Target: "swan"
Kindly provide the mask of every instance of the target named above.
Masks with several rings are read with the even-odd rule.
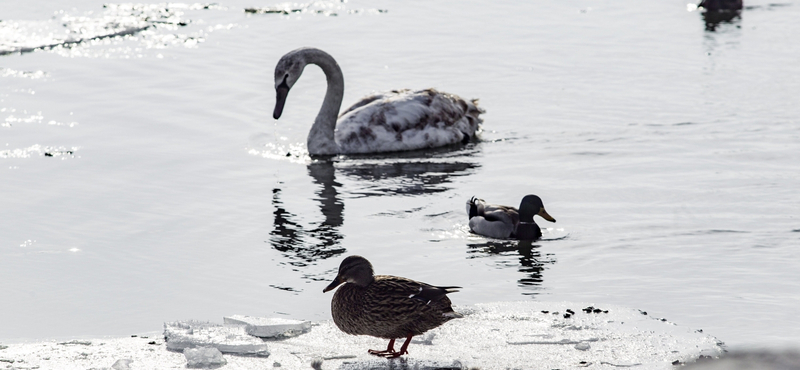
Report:
[[[557,221],[546,212],[540,197],[531,194],[524,197],[521,201],[519,209],[507,206],[488,204],[484,200],[473,197],[467,201],[467,209],[470,230],[477,234],[494,238],[504,239],[535,240],[542,236],[539,226],[533,220],[533,215],[538,215],[551,222]]]
[[[468,142],[473,138],[482,120],[479,115],[485,111],[477,106],[477,100],[467,101],[456,95],[429,89],[414,91],[408,89],[377,93],[365,97],[339,114],[343,98],[344,82],[341,69],[332,56],[319,49],[306,47],[294,50],[286,54],[278,61],[275,71],[276,104],[273,115],[276,120],[280,118],[289,91],[300,77],[306,65],[311,64],[318,65],[326,75],[327,89],[322,106],[308,134],[307,147],[310,155],[329,155],[353,153],[372,153],[415,150]]]

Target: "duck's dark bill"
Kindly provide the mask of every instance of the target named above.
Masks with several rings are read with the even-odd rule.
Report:
[[[339,276],[337,276],[323,291],[323,293],[330,291],[334,289],[343,282]]]
[[[546,212],[544,208],[542,207],[539,212],[538,215],[545,219],[546,220],[552,222],[556,222],[556,220]]]
[[[274,119],[280,118],[289,90],[289,88],[284,82],[276,88],[276,104],[273,115]]]

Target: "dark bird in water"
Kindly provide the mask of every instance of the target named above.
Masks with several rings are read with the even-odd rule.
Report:
[[[743,9],[743,0],[702,0],[697,6],[711,12],[728,11],[737,11]]]
[[[370,354],[388,358],[394,358],[408,353],[407,349],[412,337],[437,327],[450,320],[463,316],[452,309],[451,302],[446,295],[458,291],[456,286],[439,287],[401,277],[386,275],[374,275],[372,266],[367,259],[354,255],[344,259],[340,265],[337,276],[322,292],[327,292],[343,284],[334,294],[331,305],[333,319],[338,328],[346,333],[354,335],[368,335],[390,340],[386,351],[369,350]],[[406,338],[399,352],[394,350],[395,339]]]
[[[697,7],[705,9],[703,16],[707,31],[715,31],[718,25],[722,23],[729,23],[740,17],[741,11],[743,8],[743,0],[702,0]]]
[[[470,230],[477,234],[494,238],[505,239],[534,240],[541,237],[541,230],[532,217],[537,215],[551,222],[557,221],[546,212],[541,199],[535,195],[526,195],[521,201],[519,209],[507,206],[487,204],[484,200],[473,197],[467,202],[467,209]]]

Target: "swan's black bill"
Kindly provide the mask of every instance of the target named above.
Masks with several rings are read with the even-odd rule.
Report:
[[[276,104],[273,115],[274,119],[279,119],[282,113],[283,108],[289,91],[289,87],[284,80],[276,89]]]

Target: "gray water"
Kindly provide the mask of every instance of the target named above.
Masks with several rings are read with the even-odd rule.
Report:
[[[456,305],[515,300],[564,301],[625,305],[713,335],[731,346],[796,346],[800,338],[800,253],[800,42],[800,2],[749,1],[740,16],[715,25],[682,1],[571,1],[557,2],[377,1],[319,2],[291,14],[245,14],[244,8],[277,5],[271,2],[235,0],[211,7],[151,3],[144,13],[164,15],[165,22],[146,21],[147,29],[125,36],[102,38],[107,20],[123,22],[139,10],[103,9],[103,1],[75,0],[68,4],[44,0],[0,3],[0,78],[0,341],[129,334],[160,329],[163,321],[197,319],[217,321],[230,314],[277,316],[314,320],[328,320],[331,295],[321,293],[345,255],[359,254],[369,258],[378,273],[405,276],[434,284],[464,286],[452,299]],[[309,67],[291,93],[281,120],[273,120],[273,67],[281,55],[300,46],[318,46],[336,57],[346,76],[345,105],[374,90],[433,87],[479,101],[487,111],[480,142],[437,151],[313,161],[304,153],[305,137],[324,96],[325,80],[319,68]],[[540,220],[545,236],[536,243],[503,242],[469,234],[464,203],[472,196],[512,206],[530,192],[541,196],[556,224]],[[67,27],[91,40],[58,47]],[[53,43],[56,47],[21,53],[15,51]]]

